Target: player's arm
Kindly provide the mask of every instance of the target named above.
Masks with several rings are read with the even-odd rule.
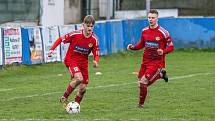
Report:
[[[167,46],[166,47],[163,51],[164,54],[167,54],[173,51],[174,51],[174,45],[171,37],[169,36],[170,37],[166,38],[166,44]]]
[[[140,42],[139,40],[139,44],[138,42],[136,45],[129,44],[128,43],[127,50],[139,50],[143,48],[144,48],[145,43],[144,45],[144,40],[141,36]]]
[[[71,39],[72,38],[72,34],[67,34],[63,36],[58,38],[54,43],[50,49],[49,50],[48,56],[50,57],[54,51],[57,46],[63,41],[64,43],[68,43]]]
[[[171,37],[169,37],[165,39],[165,45],[166,45],[165,49],[158,49],[157,51],[158,55],[162,55],[167,54],[170,52],[174,51],[174,47]]]
[[[48,57],[52,57],[51,56],[57,46],[62,42],[62,38],[60,36],[54,43],[51,48],[50,48],[48,53]]]
[[[99,57],[99,45],[97,39],[96,42],[94,46],[93,47],[92,52],[94,57],[94,61],[93,64],[94,62],[93,67],[96,67],[94,68],[98,67]]]

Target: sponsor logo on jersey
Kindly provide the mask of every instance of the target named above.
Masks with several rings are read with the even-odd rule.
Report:
[[[155,40],[158,41],[160,40],[160,37],[155,37]]]
[[[150,48],[158,48],[159,46],[158,42],[146,41],[145,43],[145,47]]]
[[[81,53],[86,54],[90,53],[90,49],[81,47],[79,46],[75,46],[74,51],[77,52]]]
[[[89,43],[88,46],[89,47],[91,48],[93,45],[92,43]]]

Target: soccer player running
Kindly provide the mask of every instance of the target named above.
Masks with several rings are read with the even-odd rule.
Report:
[[[75,98],[75,102],[80,103],[86,91],[86,87],[87,87],[89,81],[88,76],[88,57],[91,52],[92,51],[94,58],[94,62],[93,67],[97,67],[98,66],[99,56],[99,49],[98,40],[96,36],[93,32],[93,29],[95,21],[93,16],[91,15],[86,15],[83,21],[83,28],[79,30],[74,31],[63,36],[58,38],[50,49],[48,55],[49,57],[53,53],[54,49],[62,42],[70,44],[64,60],[64,63],[68,69],[70,74],[71,74],[71,81],[69,84],[62,97],[60,97],[60,101],[63,105],[64,109],[65,108],[68,102],[67,100],[69,96],[74,90],[77,87],[79,87],[77,94]]]
[[[157,80],[161,78],[165,79],[165,77],[168,79],[166,76],[166,71],[162,71],[162,68],[166,67],[165,66],[165,55],[174,50],[174,46],[171,38],[168,31],[162,28],[158,23],[158,11],[154,9],[151,9],[148,14],[148,18],[149,26],[144,28],[142,31],[142,34],[140,40],[136,45],[128,44],[127,49],[130,50],[139,50],[143,48],[144,48],[144,50],[141,67],[139,71],[138,77],[139,95],[139,102],[138,106],[139,108],[143,108],[146,96],[147,96],[147,90],[148,86],[149,86]]]

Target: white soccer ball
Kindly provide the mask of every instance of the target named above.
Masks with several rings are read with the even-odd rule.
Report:
[[[70,114],[73,114],[81,112],[80,111],[80,107],[79,103],[78,103],[74,101],[70,102],[69,102],[66,107],[66,111]]]
[[[102,75],[102,73],[100,72],[96,72],[95,75]]]

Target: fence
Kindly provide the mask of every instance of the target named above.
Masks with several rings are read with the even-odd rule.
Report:
[[[79,23],[75,25],[42,27],[35,26],[37,27],[8,28],[0,28],[1,32],[0,37],[0,65],[5,65],[15,63],[13,62],[24,64],[34,64],[51,62],[56,61],[63,61],[68,45],[61,44],[55,51],[54,55],[49,59],[47,55],[49,49],[53,43],[58,37],[63,35],[69,32],[81,27]],[[187,48],[191,47],[202,48],[215,48],[215,18],[163,18],[159,20],[159,24],[164,28],[169,31],[174,43],[176,48]],[[124,20],[104,21],[100,21],[96,22],[94,29],[95,34],[99,37],[100,51],[101,55],[105,55],[114,53],[125,50],[127,45],[130,43],[134,44],[138,42],[141,35],[142,28],[148,25],[147,20],[138,19],[132,20]]]

